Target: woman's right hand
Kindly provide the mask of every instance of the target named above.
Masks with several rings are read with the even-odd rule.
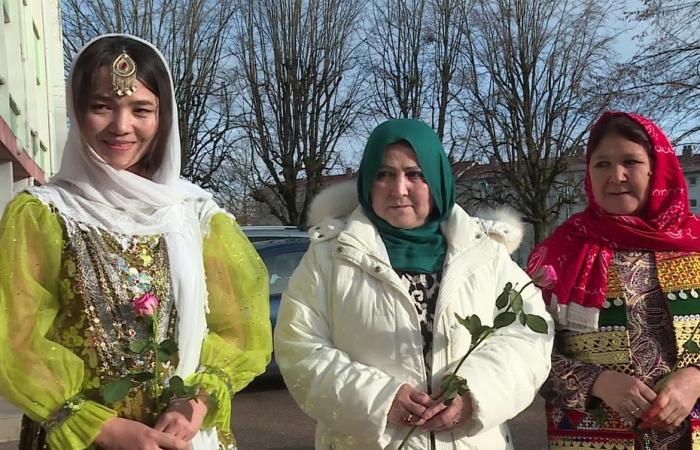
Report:
[[[399,389],[394,399],[388,414],[388,421],[394,425],[405,426],[420,426],[426,422],[422,417],[423,414],[433,401],[428,394],[418,390],[408,384],[403,384]]]
[[[94,442],[101,448],[107,450],[185,450],[189,449],[189,443],[173,435],[156,430],[140,422],[117,417],[115,417],[104,423],[99,434]]]
[[[628,421],[632,426],[647,411],[657,395],[655,391],[640,380],[634,377],[616,371],[604,370],[596,379],[593,385],[592,390],[593,395],[599,398],[607,405]]]

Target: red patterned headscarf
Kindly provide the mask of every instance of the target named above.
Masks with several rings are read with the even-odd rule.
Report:
[[[590,138],[586,155],[587,165],[585,185],[589,205],[584,211],[573,215],[553,232],[549,237],[535,247],[529,258],[527,270],[531,275],[541,265],[552,265],[558,274],[558,281],[551,291],[544,293],[547,300],[551,300],[555,315],[561,325],[572,329],[597,330],[598,313],[605,299],[607,272],[615,250],[674,251],[700,251],[700,219],[689,211],[687,186],[675,152],[666,136],[656,124],[639,115],[620,112],[605,112],[593,127],[593,131],[613,117],[624,115],[642,125],[653,145],[653,157],[648,200],[643,213],[638,216],[617,216],[608,214],[594,199],[588,167],[592,150]]]

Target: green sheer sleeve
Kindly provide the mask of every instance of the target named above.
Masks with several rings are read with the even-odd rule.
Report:
[[[63,231],[58,219],[47,206],[28,194],[20,194],[8,205],[0,223],[0,354],[0,394],[22,410],[32,419],[43,423],[48,430],[48,442],[54,449],[80,449],[89,447],[98,434],[103,423],[116,415],[114,411],[92,401],[76,400],[82,388],[84,376],[83,360],[64,347],[47,338],[60,307],[59,292]]]
[[[263,372],[270,360],[272,348],[269,308],[267,271],[263,262],[236,222],[227,215],[221,213],[212,216],[209,233],[204,241],[204,263],[207,282],[209,311],[207,318],[209,332],[203,344],[199,371],[187,382],[198,383],[216,398],[218,406],[209,413],[202,427],[207,428],[214,425],[223,430],[230,429],[231,398],[255,377]]]

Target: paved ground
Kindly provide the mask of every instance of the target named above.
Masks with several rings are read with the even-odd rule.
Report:
[[[300,411],[284,387],[276,383],[259,385],[252,389],[236,396],[233,409],[234,432],[239,442],[239,450],[313,450],[313,422]],[[546,450],[546,444],[544,430],[543,406],[541,400],[537,400],[534,404],[514,420],[511,424],[516,450]],[[16,442],[0,443],[0,450],[17,450]]]

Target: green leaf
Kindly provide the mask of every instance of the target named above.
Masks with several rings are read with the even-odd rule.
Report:
[[[167,388],[164,388],[160,395],[159,400],[160,404],[163,405],[167,405],[174,396],[172,391],[169,387],[165,387]]]
[[[477,335],[478,337],[479,332],[481,329],[481,321],[479,317],[475,314],[467,317],[467,328],[472,335]]]
[[[158,360],[161,362],[165,363],[169,362],[173,360],[175,355],[163,349],[158,349],[157,356]]]
[[[489,326],[485,326],[485,325],[479,329],[478,334],[480,338],[492,333],[494,330],[494,328]]]
[[[466,381],[465,381],[464,385],[459,387],[458,393],[461,397],[470,391],[470,388],[467,386]]]
[[[694,341],[689,339],[683,344],[683,348],[689,353],[694,354],[700,353],[700,346]]]
[[[147,340],[142,339],[138,339],[133,341],[129,344],[129,350],[133,353],[138,354],[140,354],[144,351],[148,344]]]
[[[447,405],[454,399],[457,394],[457,393],[459,386],[457,386],[451,385],[443,394],[443,400],[446,405]]]
[[[444,404],[449,405],[452,401],[457,395],[462,395],[469,390],[466,379],[458,376],[449,376],[444,377],[441,383],[442,395],[441,395]]]
[[[510,295],[511,305],[512,310],[516,313],[520,313],[523,309],[523,299],[521,295],[518,291],[512,291]]]
[[[457,320],[463,327],[468,328],[468,326],[467,317],[463,318],[461,317],[456,313],[454,313],[455,317]]]
[[[507,306],[509,298],[510,293],[512,288],[512,284],[511,283],[507,283],[502,292],[497,298],[496,301],[496,306],[499,310],[504,308]]]
[[[162,362],[168,362],[173,361],[177,353],[178,348],[176,343],[172,339],[162,340],[158,346],[158,353],[157,351],[158,359]]]
[[[527,323],[527,316],[524,312],[520,312],[519,315],[519,320],[520,322],[524,327]]]
[[[154,378],[154,374],[150,372],[138,372],[140,373],[133,374],[131,377],[132,380],[136,382],[144,382],[150,380]]]
[[[517,316],[516,313],[508,311],[500,314],[494,319],[494,323],[493,328],[498,329],[507,326],[514,322]]]
[[[546,322],[542,317],[532,314],[527,314],[526,322],[528,327],[533,331],[537,333],[546,334],[548,330],[548,326]]]
[[[178,376],[173,376],[169,381],[169,387],[172,391],[175,397],[185,397],[187,393],[185,387],[183,380]]]
[[[110,406],[124,398],[135,385],[128,377],[116,379],[103,386],[101,390],[103,399],[106,404]]]
[[[178,348],[177,344],[174,340],[170,339],[166,339],[166,340],[161,341],[159,345],[159,349],[162,349],[167,351],[171,353],[172,354],[176,354],[178,350]]]

